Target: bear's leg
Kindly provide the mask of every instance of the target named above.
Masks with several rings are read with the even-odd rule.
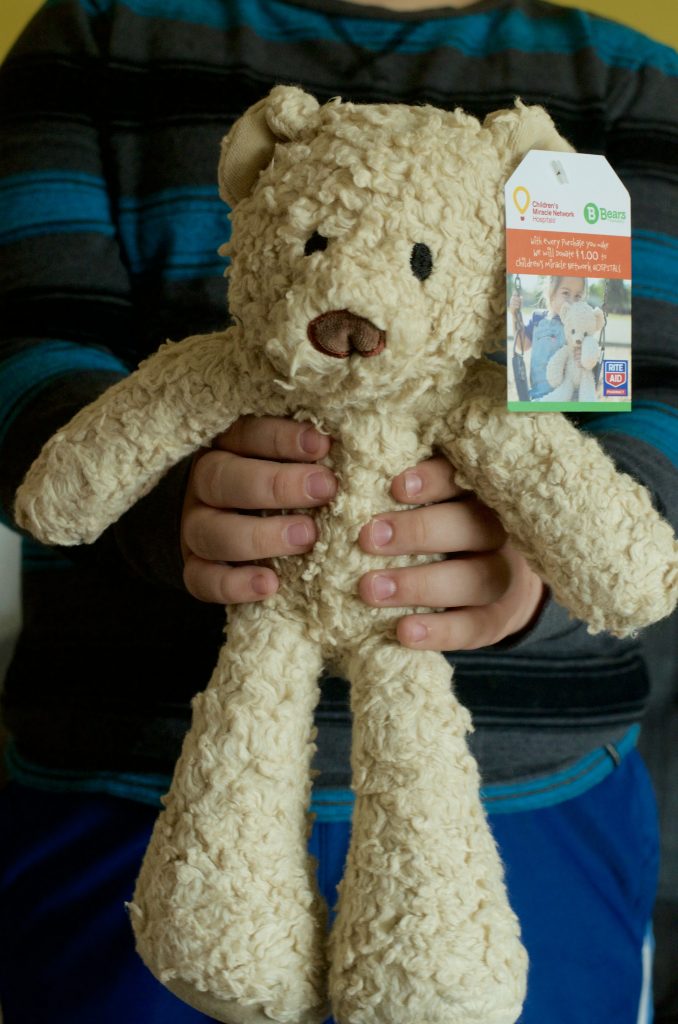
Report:
[[[568,347],[563,347],[553,356],[547,367],[547,374],[551,382],[551,376],[548,372],[548,368],[552,362],[558,360],[563,365],[559,372],[561,382],[555,386],[553,390],[539,399],[539,401],[548,402],[563,402],[572,400],[575,388],[574,373],[574,363],[569,353]]]
[[[408,650],[394,643],[371,646],[351,656],[345,666],[351,681],[354,722],[353,781],[356,797],[351,844],[330,945],[330,993],[334,1015],[341,1024],[513,1024],[520,1014],[525,992],[527,958],[520,941],[518,922],[507,901],[503,870],[480,800],[478,769],[465,743],[471,717],[452,695],[450,667],[441,654]]]
[[[314,750],[313,710],[317,701],[321,653],[296,624],[258,603],[229,610],[228,639],[207,690],[193,700],[193,724],[186,738],[163,813],[159,816],[145,857],[130,910],[140,954],[153,973],[179,997],[218,1020],[235,1024],[316,1024],[326,1017],[326,909],[316,886],[315,865],[307,853],[310,763]]]

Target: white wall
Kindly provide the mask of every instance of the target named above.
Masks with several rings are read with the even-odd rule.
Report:
[[[20,592],[19,577],[20,555],[20,540],[18,536],[0,525],[0,682],[4,676],[20,624]]]

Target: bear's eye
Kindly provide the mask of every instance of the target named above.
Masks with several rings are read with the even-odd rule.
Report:
[[[419,280],[423,281],[431,274],[433,267],[433,259],[431,251],[428,246],[423,243],[416,243],[412,249],[410,259],[410,265],[413,273]]]
[[[328,243],[328,239],[320,234],[318,231],[314,231],[312,235],[308,239],[305,244],[304,250],[304,254],[308,256],[317,251],[324,251],[327,247]]]
[[[576,334],[576,329],[573,328],[571,331],[571,334],[574,335]]]

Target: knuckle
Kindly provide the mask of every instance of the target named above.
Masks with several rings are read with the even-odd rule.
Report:
[[[476,630],[474,626],[475,619],[473,613],[465,609],[449,611],[436,616],[436,625],[433,631],[437,650],[467,650],[475,647]]]
[[[457,613],[448,611],[432,616],[429,628],[429,643],[434,650],[441,651],[459,649],[464,645],[460,643],[460,632],[457,622]]]
[[[216,596],[214,599],[215,603],[224,604],[237,603],[238,598],[232,585],[233,581],[233,572],[229,568],[224,566],[217,569],[214,573],[214,581]]]
[[[468,600],[462,603],[475,607],[480,607],[497,600],[497,579],[494,560],[493,556],[485,555],[478,555],[465,561],[462,580]]]
[[[283,509],[290,508],[296,503],[293,499],[290,475],[286,470],[286,467],[282,466],[273,472],[270,482],[271,493],[275,507]]]
[[[182,524],[182,540],[189,553],[189,559],[191,554],[197,553],[196,549],[194,523],[196,516],[196,509],[189,509],[184,516]]]
[[[422,570],[422,583],[420,597],[429,607],[448,607],[452,602],[452,596],[450,592],[449,565],[446,561],[435,561],[425,565]]]
[[[247,517],[247,523],[249,535],[247,546],[250,550],[244,553],[241,560],[257,559],[272,556],[270,540],[270,529],[269,522],[264,517]]]
[[[499,618],[494,608],[490,607],[480,608],[467,613],[465,633],[465,649],[477,649],[490,646],[498,641],[503,635],[500,628]]]
[[[195,559],[190,555],[186,560],[183,570],[183,582],[186,589],[192,596],[199,599],[199,595],[195,583],[195,570],[194,565]]]
[[[408,494],[406,487],[405,473],[402,473],[393,480],[391,487],[391,493],[395,500],[401,503],[412,505],[416,503],[415,499]]]
[[[407,517],[405,525],[405,536],[401,538],[401,543],[405,543],[408,550],[414,553],[426,551],[429,539],[428,519],[425,508],[411,513]]]
[[[458,496],[460,489],[455,481],[456,469],[445,455],[436,455],[423,464],[421,474],[424,480],[424,491],[420,498],[424,496],[437,501],[448,501]]]
[[[485,580],[488,592],[491,594],[492,601],[497,601],[505,594],[509,587],[512,578],[510,565],[505,557],[500,553],[496,553],[482,560],[485,564]]]
[[[293,425],[294,438],[290,439],[290,425],[287,421],[281,420],[273,420],[271,424],[271,444],[272,458],[282,460],[290,457],[290,452],[296,439],[298,425]]]
[[[214,599],[210,596],[206,578],[205,567],[198,557],[190,556],[184,567],[183,576],[184,585],[189,593],[196,599],[203,602],[210,602]]]
[[[222,477],[224,454],[216,451],[206,452],[197,462],[194,469],[194,489],[199,499],[210,504],[217,504]]]
[[[213,528],[207,517],[196,512],[188,518],[184,534],[184,538],[188,548],[196,556],[205,559],[210,557],[213,544]]]
[[[476,499],[475,504],[475,513],[481,521],[485,533],[488,546],[497,547],[501,546],[506,539],[507,535],[501,522],[494,511]]]
[[[218,442],[220,450],[237,452],[241,450],[245,442],[245,435],[249,425],[250,417],[243,416],[236,419],[226,431],[219,435]]]
[[[361,577],[358,583],[358,592],[362,601],[369,605],[373,605],[376,603],[373,596],[372,582],[374,573],[370,572]]]
[[[488,608],[483,610],[483,613],[476,616],[477,622],[477,627],[473,632],[473,647],[477,648],[489,646],[495,643],[502,638],[503,634],[499,617],[494,609]]]
[[[436,587],[436,582],[432,572],[432,566],[425,565],[410,569],[401,570],[398,577],[399,591],[402,596],[402,603],[414,606],[435,607],[433,597]]]

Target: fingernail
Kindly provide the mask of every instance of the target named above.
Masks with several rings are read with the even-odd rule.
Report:
[[[404,480],[404,484],[405,492],[408,497],[414,497],[420,493],[423,488],[423,480],[416,472],[406,472]]]
[[[316,499],[326,499],[334,495],[335,489],[335,484],[333,478],[326,473],[318,472],[308,476],[306,480],[306,491],[309,497]]]
[[[307,546],[311,541],[311,531],[307,523],[299,522],[288,527],[285,532],[285,536],[287,541],[290,546]]]
[[[371,535],[373,544],[378,547],[384,546],[390,542],[393,536],[393,529],[390,523],[380,519],[375,519],[372,524]]]
[[[272,582],[269,577],[263,574],[257,574],[251,578],[251,588],[256,594],[264,596],[272,592]]]
[[[313,427],[309,427],[300,435],[299,442],[301,449],[308,454],[314,455],[319,453],[322,442],[322,435]]]
[[[414,622],[406,627],[406,635],[409,642],[415,643],[423,641],[428,636],[429,632],[428,628],[420,622]]]
[[[385,576],[377,575],[373,580],[373,594],[377,600],[384,600],[392,596],[396,590],[395,582],[390,578]]]

